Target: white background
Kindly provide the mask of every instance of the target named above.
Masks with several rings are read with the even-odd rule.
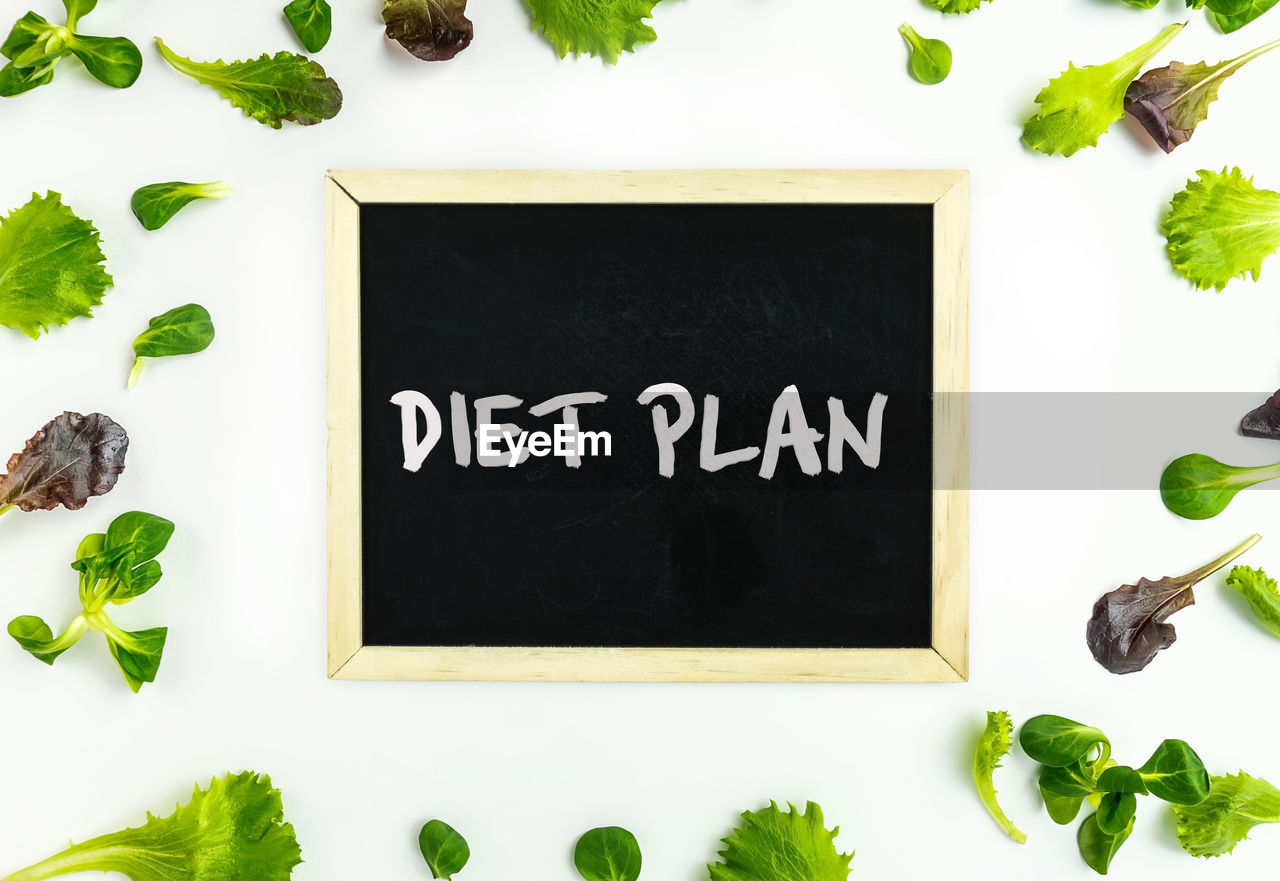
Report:
[[[0,105],[0,205],[7,209],[51,188],[100,227],[116,286],[94,316],[35,341],[0,331],[0,445],[6,455],[60,411],[107,412],[130,431],[129,467],[116,490],[79,512],[11,513],[0,521],[0,618],[33,613],[61,623],[77,611],[70,558],[80,538],[128,509],[155,511],[178,523],[159,588],[117,614],[123,626],[172,628],[158,682],[132,696],[95,634],[48,668],[0,641],[0,872],[24,865],[79,839],[166,812],[199,779],[247,767],[272,773],[306,856],[300,880],[428,878],[414,839],[425,818],[441,816],[467,834],[475,856],[461,879],[574,879],[569,854],[578,834],[594,825],[623,824],[640,837],[648,880],[696,881],[741,810],[777,801],[820,801],[861,878],[1090,878],[1075,852],[1074,829],[1053,826],[1037,803],[1030,761],[1016,754],[998,779],[1007,810],[1031,838],[1024,848],[1007,841],[978,804],[967,772],[971,745],[987,708],[1059,713],[1104,727],[1122,761],[1140,764],[1163,737],[1187,738],[1216,774],[1241,767],[1280,782],[1274,679],[1280,648],[1214,580],[1176,620],[1180,641],[1138,676],[1111,677],[1092,661],[1082,638],[1091,603],[1101,592],[1138,577],[1185,573],[1257,530],[1267,538],[1244,561],[1280,570],[1280,518],[1273,493],[1248,491],[1212,522],[1182,522],[1163,510],[1153,486],[1197,412],[1122,428],[1150,443],[1150,492],[974,492],[972,499],[972,682],[959,686],[837,686],[341,683],[324,678],[324,363],[322,181],[326,168],[956,167],[972,170],[973,388],[983,391],[1269,391],[1279,385],[1280,263],[1257,286],[1237,281],[1223,294],[1194,292],[1169,272],[1157,226],[1165,203],[1197,168],[1239,164],[1262,185],[1280,189],[1274,95],[1280,52],[1231,80],[1195,140],[1167,158],[1126,122],[1072,160],[1030,154],[1017,141],[1035,93],[1067,64],[1110,60],[1186,14],[1179,1],[1142,13],[1113,0],[996,0],[973,16],[944,18],[913,0],[669,0],[657,8],[658,41],[610,68],[593,59],[559,61],[515,0],[473,2],[476,41],[452,63],[424,65],[381,36],[378,0],[343,0],[322,62],[346,93],[343,113],[313,129],[268,130],[160,61],[150,36],[200,60],[298,48],[270,0],[105,0],[83,28],[135,38],[147,59],[141,81],[123,93],[95,84],[68,59],[52,85]],[[1167,809],[1149,798],[1112,874],[1134,878],[1251,878],[1274,874],[1280,833],[1265,828],[1226,860],[1197,861],[1178,850]],[[153,314],[192,300],[209,306],[219,333],[206,354],[150,364],[137,390],[124,391],[132,338]],[[168,179],[229,180],[234,197],[192,207],[159,233],[141,231],[127,208],[134,187]],[[1278,36],[1280,11],[1232,36],[1219,35],[1200,14],[1159,61],[1226,58]],[[951,41],[957,64],[946,84],[927,89],[908,78],[899,22]],[[1240,439],[1226,422],[1211,453],[1244,465],[1280,457],[1270,442]],[[3,0],[5,23],[27,10],[27,0]],[[29,0],[41,14],[61,14],[54,0]]]

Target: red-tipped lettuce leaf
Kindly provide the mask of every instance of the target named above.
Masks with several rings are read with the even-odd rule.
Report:
[[[11,456],[7,465],[8,473],[0,478],[0,511],[13,505],[26,512],[53,509],[60,505],[72,510],[84,507],[89,498],[107,493],[114,487],[124,467],[129,440],[125,430],[107,416],[96,412],[87,416],[65,411],[46,425],[28,440],[23,450]]]

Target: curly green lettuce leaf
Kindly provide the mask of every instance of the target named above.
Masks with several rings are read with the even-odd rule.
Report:
[[[1232,33],[1251,23],[1273,8],[1280,0],[1243,0],[1243,3],[1232,3],[1233,8],[1222,11],[1214,10],[1212,14],[1215,21],[1224,33]]]
[[[967,14],[979,9],[982,2],[990,2],[990,0],[923,0],[927,5],[945,14]]]
[[[213,779],[207,789],[195,788],[190,802],[164,819],[148,814],[145,824],[74,844],[62,852],[0,881],[37,881],[71,873],[91,871],[117,872],[134,881],[287,881],[302,858],[293,827],[284,820],[281,793],[271,785],[269,776],[246,772]]]
[[[1260,624],[1274,635],[1280,637],[1280,590],[1275,579],[1270,578],[1265,571],[1245,566],[1235,566],[1226,579],[1227,586],[1241,594],[1246,600]]]
[[[1128,87],[1124,103],[1126,112],[1139,121],[1158,146],[1168,153],[1191,138],[1198,124],[1207,119],[1210,104],[1216,100],[1222,83],[1246,64],[1280,45],[1278,40],[1212,66],[1203,62],[1187,65],[1176,61],[1165,67],[1145,72]]]
[[[978,742],[975,752],[973,766],[974,779],[981,799],[990,814],[1009,837],[1019,843],[1025,843],[1027,837],[1008,818],[999,804],[993,778],[995,770],[1001,767],[1000,760],[1009,753],[1012,746],[1012,720],[1006,711],[988,711],[986,726]]]
[[[719,854],[721,861],[708,867],[711,881],[848,881],[853,854],[840,854],[833,843],[840,827],[827,831],[820,806],[810,800],[802,816],[792,804],[788,812],[781,811],[775,803],[758,812],[747,811],[742,814],[745,822],[722,842],[727,846]]]
[[[30,202],[0,220],[0,325],[16,328],[35,340],[52,325],[66,325],[73,317],[92,317],[92,307],[99,305],[106,290],[114,281],[105,270],[99,235],[92,223],[79,217],[61,201],[60,194],[50,191],[43,197],[34,194]]]
[[[599,56],[605,63],[616,64],[621,51],[633,52],[637,45],[656,41],[657,33],[642,20],[652,17],[652,10],[659,0],[524,0],[533,16],[533,27],[542,31],[562,59],[570,54]]]
[[[284,122],[311,125],[335,117],[342,107],[342,93],[336,83],[317,62],[289,52],[279,52],[273,56],[265,54],[256,59],[228,62],[197,62],[176,54],[158,36],[156,40],[162,55],[174,69],[214,89],[250,118],[279,130]]]
[[[135,191],[131,198],[131,210],[144,228],[151,231],[160,229],[184,207],[194,201],[204,199],[220,199],[232,194],[232,190],[226,182],[196,183],[173,181],[146,185]]]
[[[1108,63],[1077,68],[1072,64],[1058,77],[1052,80],[1035,98],[1041,109],[1026,121],[1022,140],[1029,147],[1044,154],[1070,156],[1084,148],[1096,146],[1099,137],[1124,116],[1124,100],[1127,88],[1150,59],[1176,37],[1186,22],[1170,25],[1151,40]]]
[[[1240,772],[1238,775],[1212,776],[1209,797],[1197,805],[1174,805],[1173,810],[1177,819],[1177,838],[1187,852],[1198,857],[1214,857],[1231,853],[1236,845],[1247,838],[1250,830],[1259,824],[1280,823],[1280,791],[1265,780]]]
[[[1204,170],[1172,199],[1170,211],[1162,226],[1167,239],[1167,252],[1176,272],[1200,289],[1215,288],[1221,292],[1233,278],[1250,276],[1257,281],[1263,261],[1280,247],[1280,193],[1258,188],[1237,167],[1220,173]]]
[[[473,23],[465,17],[466,0],[384,0],[383,16],[386,36],[397,41],[414,56],[425,61],[448,61],[469,46],[474,36]]]
[[[330,39],[332,31],[332,8],[327,0],[294,0],[284,7],[283,11],[292,29],[300,42],[308,52],[315,53],[321,51]]]

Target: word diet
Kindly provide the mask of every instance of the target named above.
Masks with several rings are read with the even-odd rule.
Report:
[[[527,409],[532,417],[543,417],[559,411],[559,420],[552,434],[542,431],[526,432],[515,424],[495,422],[494,412],[522,407],[524,401],[508,394],[477,398],[474,402],[476,430],[472,436],[465,395],[456,391],[449,395],[452,441],[455,464],[469,468],[473,457],[482,467],[515,467],[530,458],[552,455],[563,459],[568,467],[580,468],[583,456],[612,455],[612,438],[608,431],[580,431],[578,407],[607,401],[605,394],[589,391],[554,396]],[[716,451],[720,399],[708,393],[703,400],[699,465],[706,472],[716,472],[728,466],[760,459],[759,477],[772,479],[782,450],[790,450],[804,474],[815,475],[823,471],[818,445],[825,435],[809,425],[796,385],[787,386],[773,403],[763,448],[752,446],[724,452]],[[636,399],[641,406],[650,406],[660,476],[671,477],[675,472],[675,444],[692,426],[696,416],[694,398],[686,388],[673,382],[650,385]],[[828,397],[827,470],[837,474],[843,471],[845,446],[851,448],[865,467],[876,469],[880,463],[882,426],[887,395],[875,393],[868,407],[865,437],[851,422],[840,398]],[[430,398],[418,391],[404,390],[389,399],[400,409],[404,469],[416,473],[444,435],[441,414]],[[658,399],[669,399],[676,406],[676,418],[672,420],[667,406]],[[419,422],[425,420],[425,434],[420,436]]]

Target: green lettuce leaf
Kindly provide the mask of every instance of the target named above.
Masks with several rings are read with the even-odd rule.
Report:
[[[291,52],[280,52],[273,56],[265,54],[257,59],[229,62],[197,62],[173,53],[158,36],[157,43],[162,55],[174,69],[216,90],[247,116],[273,128],[280,129],[285,121],[309,126],[336,116],[342,105],[342,93],[334,80],[327,77],[323,67],[316,62]]]
[[[967,14],[977,10],[983,2],[990,2],[990,0],[923,0],[927,5],[936,9],[945,14]]]
[[[194,201],[201,199],[221,199],[231,194],[232,190],[226,182],[196,183],[175,181],[151,184],[140,188],[133,193],[130,204],[132,212],[145,229],[154,231],[162,227],[184,207]]]
[[[1280,791],[1265,780],[1241,772],[1237,775],[1213,776],[1208,798],[1197,805],[1174,805],[1173,809],[1177,819],[1177,838],[1188,853],[1200,857],[1213,857],[1231,853],[1236,845],[1247,838],[1248,832],[1259,824],[1280,823]]]
[[[1226,579],[1227,586],[1238,592],[1245,598],[1259,622],[1274,635],[1280,636],[1280,591],[1275,580],[1267,576],[1265,571],[1244,566],[1235,566]]]
[[[793,804],[788,812],[783,812],[772,801],[769,807],[757,812],[747,811],[742,814],[745,822],[722,842],[727,846],[719,853],[721,861],[709,867],[711,881],[848,881],[853,854],[839,854],[833,842],[840,828],[826,830],[820,805],[808,801],[804,815],[799,814]]]
[[[973,775],[980,798],[990,814],[1009,837],[1021,844],[1026,842],[1026,836],[1007,817],[998,802],[993,778],[995,770],[1001,767],[1000,760],[1009,753],[1012,745],[1012,722],[1008,713],[1003,711],[993,712],[988,710],[986,727],[979,740],[974,754]]]
[[[1280,247],[1280,193],[1255,187],[1239,168],[1225,169],[1220,173],[1204,170],[1172,199],[1170,211],[1162,226],[1167,238],[1167,252],[1176,272],[1200,289],[1215,288],[1221,292],[1233,278],[1251,276],[1256,281],[1260,275],[1262,262]]]
[[[134,881],[287,881],[302,858],[292,825],[284,821],[281,795],[267,776],[246,772],[212,780],[207,790],[196,787],[189,803],[163,819],[149,814],[144,825],[77,843],[49,859],[6,877],[5,881],[36,881],[70,873],[92,871],[117,872]]]
[[[1251,23],[1274,7],[1280,0],[1245,0],[1243,7],[1237,11],[1227,12],[1214,12],[1213,16],[1220,29],[1225,33],[1231,33],[1240,29]]]
[[[1035,98],[1041,110],[1026,121],[1022,140],[1029,147],[1045,154],[1070,156],[1084,148],[1096,146],[1099,137],[1124,116],[1124,100],[1127,88],[1148,61],[1178,35],[1186,23],[1177,23],[1166,28],[1150,41],[1107,63],[1076,68],[1072,63],[1059,77],[1052,80]]]
[[[104,269],[99,234],[91,223],[80,218],[62,202],[60,194],[50,191],[43,198],[33,193],[32,200],[0,221],[0,325],[16,328],[35,340],[52,325],[63,325],[78,316],[92,317],[92,307],[101,304],[103,294],[114,282]]]
[[[1100,875],[1107,875],[1114,856],[1132,833],[1133,819],[1129,820],[1127,826],[1114,833],[1103,831],[1098,819],[1099,815],[1095,813],[1084,820],[1077,831],[1077,842],[1080,854],[1088,866]]]
[[[605,63],[616,64],[621,51],[632,52],[638,44],[652,42],[657,39],[657,33],[642,20],[652,17],[652,10],[659,0],[524,0],[533,16],[533,28],[543,31],[561,58],[570,54],[599,56]]]
[[[321,51],[330,39],[332,31],[332,8],[327,0],[293,0],[282,9],[290,25],[300,42],[308,52],[315,53]]]
[[[419,834],[419,847],[433,878],[451,881],[453,875],[461,871],[470,859],[470,850],[465,838],[448,824],[438,819],[431,819],[423,826]]]
[[[387,38],[395,40],[416,57],[425,61],[448,61],[469,46],[474,36],[473,23],[465,17],[467,0],[385,0],[382,14]]]

